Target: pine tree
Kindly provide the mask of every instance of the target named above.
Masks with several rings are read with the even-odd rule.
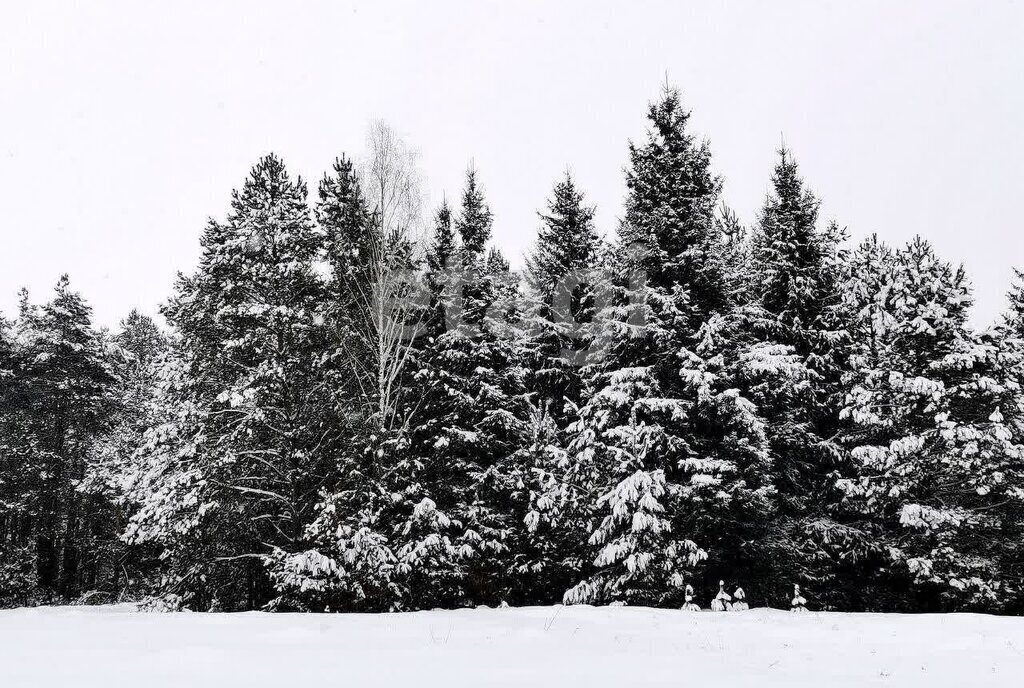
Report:
[[[284,557],[274,582],[282,593],[279,603],[310,609],[377,610],[399,608],[408,603],[408,590],[398,584],[400,539],[394,531],[399,514],[415,511],[405,494],[414,487],[409,454],[409,426],[417,400],[409,393],[419,355],[419,340],[433,324],[430,304],[421,304],[411,292],[421,287],[413,277],[415,245],[404,224],[393,220],[394,207],[381,207],[391,198],[386,171],[375,163],[372,167],[377,202],[368,209],[352,167],[336,163],[334,177],[323,180],[316,212],[327,238],[330,273],[327,323],[333,339],[326,343],[325,371],[331,401],[333,442],[329,445],[335,458],[337,479],[325,490],[307,534],[311,549]]]
[[[184,603],[194,607],[255,608],[273,597],[266,565],[275,566],[282,552],[304,551],[306,524],[312,521],[317,494],[331,465],[324,451],[323,398],[318,349],[324,288],[314,269],[324,242],[308,211],[305,184],[291,178],[280,159],[270,154],[255,166],[241,190],[234,193],[227,223],[210,221],[202,240],[203,254],[197,274],[179,279],[176,294],[164,313],[180,335],[176,354],[182,369],[177,381],[167,386],[170,404],[178,405],[178,427],[158,428],[153,439],[151,471],[141,478],[146,498],[128,530],[129,541],[162,545],[173,568],[168,592],[185,593]]]
[[[679,487],[668,480],[674,472],[673,459],[680,460],[686,448],[685,440],[669,430],[686,413],[679,401],[663,397],[649,367],[617,369],[580,411],[580,420],[572,429],[577,433],[568,450],[571,459],[565,481],[570,482],[575,474],[584,473],[583,508],[599,522],[587,539],[596,552],[593,560],[594,572],[565,593],[566,604],[622,602],[657,606],[671,602],[673,592],[683,590],[682,575],[708,556],[694,541],[672,530],[678,507]]]
[[[314,213],[322,233],[329,272],[322,309],[326,335],[319,352],[324,394],[328,404],[325,450],[335,464],[304,534],[309,549],[277,552],[272,577],[278,595],[273,607],[320,611],[325,609],[356,610],[375,603],[375,579],[386,581],[388,554],[383,535],[375,531],[372,524],[378,513],[377,497],[382,493],[380,455],[390,438],[381,436],[386,421],[380,411],[382,399],[375,393],[379,388],[374,362],[379,351],[373,344],[373,290],[377,259],[381,257],[383,238],[378,218],[368,205],[354,164],[343,155],[334,161],[332,172],[320,181]],[[377,573],[367,570],[369,562],[376,562]]]
[[[519,348],[526,363],[526,388],[531,399],[531,443],[519,451],[516,459],[523,477],[523,517],[530,533],[518,555],[517,575],[538,592],[537,602],[554,602],[573,582],[572,573],[579,570],[579,534],[564,528],[553,528],[539,521],[540,511],[555,506],[545,501],[554,476],[566,462],[567,427],[573,419],[570,410],[580,402],[582,383],[579,361],[589,343],[588,330],[594,315],[594,284],[601,242],[593,225],[594,208],[585,204],[584,194],[578,190],[569,172],[556,183],[545,213],[540,213],[541,224],[537,239],[526,261],[526,278],[529,294],[523,322],[525,333]]]
[[[795,160],[786,148],[779,150],[779,159],[772,176],[772,189],[761,212],[754,240],[753,259],[758,268],[756,274],[761,306],[789,329],[792,338],[796,339],[802,330],[820,324],[823,314],[834,299],[834,281],[829,274],[830,260],[835,250],[831,235],[819,231],[817,227],[820,202],[804,185]]]
[[[111,340],[113,350],[112,365],[116,381],[116,393],[119,403],[111,432],[104,438],[86,478],[84,488],[91,493],[103,495],[115,502],[122,501],[126,487],[131,481],[137,468],[133,456],[143,443],[143,435],[155,422],[155,407],[159,367],[169,347],[169,340],[152,318],[134,309],[121,321],[118,333]]]
[[[362,276],[376,240],[373,217],[367,205],[352,161],[343,156],[334,161],[331,175],[325,174],[318,187],[318,201],[315,211],[317,223],[325,235],[327,249],[326,256],[334,273],[334,284],[339,288],[345,287]],[[357,292],[332,294],[337,301],[335,308],[345,308],[351,306],[351,301],[357,298]]]
[[[553,303],[557,288],[566,275],[578,271],[584,271],[595,268],[600,239],[594,226],[595,207],[585,205],[585,196],[576,186],[569,171],[555,185],[545,213],[539,213],[541,223],[535,245],[526,262],[528,282],[540,303],[550,308]]]
[[[114,379],[101,335],[92,328],[91,309],[77,292],[72,290],[66,274],[58,281],[53,299],[39,307],[29,304],[26,292],[23,296],[17,327],[18,344],[14,350],[14,368],[18,377],[13,455],[18,465],[11,474],[19,492],[12,517],[19,523],[15,544],[32,549],[35,566],[35,585],[43,597],[67,600],[99,585],[110,564],[102,559],[100,543],[116,538],[108,504],[82,493],[79,488],[94,457],[98,441],[108,429],[117,402],[113,395]]]
[[[757,294],[756,278],[757,266],[753,256],[753,232],[741,223],[739,217],[731,208],[722,203],[716,216],[717,233],[725,244],[721,251],[723,291],[730,304],[749,304],[756,300]]]

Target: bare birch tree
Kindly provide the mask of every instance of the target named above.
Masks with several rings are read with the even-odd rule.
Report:
[[[415,340],[425,316],[424,290],[416,268],[423,244],[422,226],[423,186],[417,153],[387,123],[377,120],[370,125],[367,138],[367,156],[360,166],[360,175],[373,223],[364,273],[355,285],[352,317],[357,341],[344,344],[345,356],[358,384],[367,410],[382,430],[402,430],[409,419],[404,406],[402,378],[415,355]]]
[[[382,120],[375,120],[370,124],[367,134],[367,156],[360,166],[361,183],[371,210],[378,216],[378,221],[383,234],[404,241],[410,241],[418,250],[423,238],[422,224],[424,199],[423,175],[419,168],[418,152],[407,143],[392,127]]]

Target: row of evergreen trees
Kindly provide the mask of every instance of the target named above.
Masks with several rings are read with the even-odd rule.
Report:
[[[849,250],[839,227],[819,222],[819,202],[803,183],[791,153],[781,150],[764,207],[749,229],[722,206],[708,143],[694,137],[677,91],[669,89],[650,108],[648,137],[630,147],[625,212],[615,241],[603,241],[594,227],[594,211],[568,173],[555,186],[521,279],[491,242],[492,216],[475,171],[469,171],[460,204],[437,209],[429,242],[414,242],[408,216],[396,211],[387,168],[362,175],[348,158],[339,158],[310,203],[306,187],[273,155],[260,161],[233,199],[227,220],[206,226],[198,270],[180,278],[164,313],[171,332],[132,312],[115,334],[93,328],[88,307],[63,278],[50,302],[36,306],[24,295],[15,321],[0,323],[0,603],[150,596],[160,606],[200,609],[396,610],[497,604],[614,603],[680,607],[690,585],[709,597],[720,579],[742,581],[753,604],[787,605],[795,581],[822,607],[851,610],[1024,610],[1024,288],[1014,287],[1005,319],[982,333],[967,326],[971,290],[962,270],[940,259],[923,239],[895,248],[872,238]]]

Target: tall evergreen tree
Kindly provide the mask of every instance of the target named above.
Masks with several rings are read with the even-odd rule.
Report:
[[[843,364],[844,336],[837,316],[843,260],[840,244],[843,234],[834,223],[822,230],[818,226],[820,202],[801,180],[797,163],[789,151],[782,148],[771,179],[772,184],[751,239],[751,265],[746,272],[753,287],[745,315],[748,337],[763,369],[771,367],[784,374],[784,379],[746,380],[745,391],[763,414],[774,458],[774,482],[779,491],[780,515],[758,558],[773,563],[763,573],[764,577],[786,580],[798,578],[813,590],[826,591],[831,568],[828,543],[837,539],[843,528],[834,521],[834,508],[840,497],[832,487],[841,454],[833,442],[841,399],[839,380]]]
[[[114,352],[112,365],[116,380],[116,392],[119,402],[113,428],[102,444],[96,461],[91,465],[86,484],[89,491],[106,495],[115,502],[123,498],[126,482],[130,482],[136,469],[133,455],[142,444],[145,431],[154,425],[156,396],[160,364],[171,343],[152,318],[134,309],[121,322],[117,334],[112,337]]]
[[[600,241],[593,223],[595,209],[585,204],[584,194],[578,190],[570,174],[566,172],[564,177],[556,183],[546,213],[540,213],[541,224],[534,247],[526,261],[526,281],[531,293],[531,302],[526,321],[529,336],[523,347],[530,359],[528,387],[541,408],[550,408],[557,418],[556,423],[564,427],[562,408],[564,399],[574,403],[579,402],[580,384],[577,364],[565,356],[563,352],[580,350],[586,343],[578,324],[593,317],[592,273],[596,268]]]
[[[331,175],[325,174],[318,187],[318,202],[315,209],[316,219],[325,236],[326,257],[333,273],[332,283],[338,292],[331,295],[334,301],[332,308],[341,310],[354,307],[354,303],[359,297],[359,290],[367,278],[366,271],[373,249],[379,238],[376,234],[376,225],[361,188],[354,164],[344,155],[334,161]]]
[[[521,338],[520,349],[526,362],[526,387],[531,399],[529,443],[518,450],[515,462],[523,468],[522,516],[531,528],[517,555],[517,574],[536,590],[535,602],[553,602],[573,583],[572,573],[580,567],[575,561],[580,545],[571,529],[545,527],[538,529],[539,521],[530,504],[547,491],[551,477],[566,461],[566,430],[583,389],[579,360],[589,342],[588,334],[594,314],[594,286],[601,242],[594,226],[594,207],[586,204],[584,194],[577,188],[569,171],[555,185],[545,212],[539,213],[541,224],[534,247],[526,260],[526,281],[529,293],[524,320],[526,336]]]
[[[468,267],[485,254],[485,250],[490,240],[493,217],[490,209],[486,203],[482,189],[477,178],[477,171],[472,167],[467,172],[465,186],[459,215],[455,222],[455,227],[460,239],[463,256],[462,261],[464,267]]]
[[[715,210],[721,190],[721,179],[712,173],[710,145],[707,141],[698,142],[688,128],[690,113],[683,108],[680,91],[666,87],[661,99],[651,105],[648,112],[650,126],[645,144],[641,146],[630,143],[630,163],[626,178],[628,192],[624,220],[619,232],[620,243],[629,249],[631,268],[644,270],[649,283],[654,287],[670,291],[677,286],[687,292],[687,325],[695,332],[703,318],[726,307],[720,248],[720,237],[716,231]]]
[[[882,561],[882,582],[898,590],[902,580],[911,584],[911,595],[890,595],[881,602],[890,608],[933,609],[997,609],[1020,603],[1020,518],[1024,487],[1024,447],[1019,436],[1021,349],[994,334],[973,335],[965,323],[972,296],[963,270],[938,259],[928,244],[918,238],[895,254],[871,239],[857,251],[846,291],[855,352],[843,417],[849,424],[842,440],[850,447],[856,475],[839,481],[852,509],[859,511]]]
[[[834,300],[834,295],[828,290],[834,286],[829,270],[829,262],[836,249],[830,243],[832,237],[817,228],[820,202],[804,184],[799,175],[798,165],[789,151],[784,148],[779,151],[779,158],[772,175],[772,188],[761,211],[755,235],[753,257],[755,263],[760,305],[784,324],[797,331],[820,323],[823,313]]]
[[[545,212],[539,213],[541,222],[534,248],[526,260],[528,282],[540,302],[551,308],[559,282],[569,273],[595,268],[600,241],[594,225],[595,208],[585,204],[585,195],[576,185],[569,171],[555,184]]]
[[[458,238],[454,228],[452,213],[446,199],[435,214],[433,233],[426,255],[427,285],[429,292],[429,312],[426,324],[427,336],[436,337],[445,332],[445,318],[444,297],[449,275],[457,266],[457,256],[459,251]]]
[[[20,380],[16,390],[13,458],[17,462],[10,474],[20,492],[8,517],[17,520],[15,544],[31,548],[35,565],[35,584],[42,597],[68,600],[96,586],[105,571],[97,543],[116,537],[106,504],[97,504],[79,490],[99,441],[108,428],[116,402],[113,395],[114,379],[102,338],[91,326],[91,309],[72,288],[66,275],[58,281],[53,299],[41,306],[32,306],[24,294],[17,325],[18,344],[14,353],[14,368]]]
[[[319,365],[321,308],[325,288],[314,270],[324,240],[310,217],[304,183],[291,177],[280,159],[270,154],[256,165],[241,190],[233,194],[232,211],[225,223],[211,221],[202,237],[203,255],[196,274],[178,279],[177,292],[164,313],[181,337],[176,348],[183,372],[177,383],[168,386],[169,402],[181,408],[176,427],[158,430],[151,451],[151,470],[140,478],[146,499],[129,528],[128,537],[133,542],[154,542],[167,548],[166,559],[174,566],[168,592],[184,593],[184,603],[194,607],[255,608],[273,597],[265,566],[275,564],[274,553],[303,550],[307,525],[331,462],[324,452],[323,388]]]
[[[697,142],[687,128],[689,113],[682,109],[679,93],[671,88],[649,109],[650,128],[645,146],[631,145],[626,210],[618,247],[609,264],[608,286],[593,349],[599,354],[587,371],[587,391],[565,455],[529,517],[533,529],[546,523],[586,529],[574,537],[589,542],[580,557],[579,583],[566,593],[567,602],[606,602],[618,600],[657,605],[681,603],[687,576],[697,575],[708,556],[713,570],[723,566],[753,537],[727,516],[731,510],[763,504],[771,489],[766,472],[767,456],[763,427],[752,405],[737,394],[730,372],[714,359],[730,349],[728,342],[710,340],[707,325],[732,308],[724,279],[726,242],[714,214],[721,183],[710,171],[710,146]],[[646,280],[628,280],[639,272]],[[715,327],[720,338],[727,330]]]
[[[412,440],[423,491],[407,529],[418,536],[400,548],[401,566],[417,576],[419,589],[428,587],[423,567],[444,562],[457,576],[436,577],[443,587],[429,593],[433,600],[442,594],[450,603],[476,602],[497,603],[513,594],[515,582],[508,577],[508,553],[519,525],[513,521],[511,477],[516,473],[509,461],[525,434],[523,371],[516,358],[509,317],[514,317],[518,289],[503,257],[488,248],[493,220],[474,169],[468,172],[460,211],[454,222],[460,247],[454,273],[450,275],[445,302],[453,326],[437,338],[424,353],[424,368],[418,379],[423,400],[416,418]]]

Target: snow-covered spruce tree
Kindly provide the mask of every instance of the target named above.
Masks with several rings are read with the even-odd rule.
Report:
[[[688,114],[682,107],[678,92],[668,88],[661,100],[651,106],[649,136],[644,146],[631,145],[626,210],[619,243],[609,263],[611,292],[603,301],[592,350],[599,354],[587,369],[585,402],[574,425],[563,466],[533,519],[583,528],[590,553],[579,582],[564,595],[567,603],[624,601],[629,603],[679,606],[685,581],[710,552],[713,571],[728,567],[764,521],[756,517],[734,519],[737,510],[760,513],[767,508],[769,459],[763,426],[753,406],[740,395],[723,354],[733,350],[724,328],[713,325],[734,307],[725,278],[727,245],[714,214],[721,183],[710,171],[710,150],[687,131]]]
[[[750,544],[760,539],[772,492],[770,456],[760,412],[741,392],[750,365],[741,355],[746,325],[738,308],[742,303],[735,274],[747,250],[741,230],[726,217],[715,217],[722,182],[710,172],[710,147],[706,141],[698,143],[686,128],[690,114],[682,109],[678,92],[669,89],[649,114],[652,126],[646,147],[631,146],[631,167],[627,174],[627,211],[622,235],[629,249],[622,253],[626,271],[645,273],[648,287],[642,300],[651,307],[647,323],[658,322],[654,357],[646,355],[672,397],[684,403],[685,419],[675,430],[686,442],[684,454],[675,466],[681,499],[674,524],[678,532],[691,534],[710,555],[705,567],[712,581],[724,575],[742,575]]]
[[[838,483],[882,549],[886,566],[882,577],[895,587],[909,581],[911,593],[884,599],[885,606],[921,610],[1004,609],[1020,604],[1020,560],[1021,508],[1024,497],[1024,447],[1021,443],[1021,352],[1017,338],[997,331],[975,334],[965,324],[972,297],[963,271],[939,259],[927,243],[918,238],[896,253],[870,239],[855,253],[845,291],[854,351],[843,418],[848,422],[842,441],[850,447],[856,474]]]
[[[564,401],[578,402],[581,386],[577,362],[566,358],[563,352],[581,350],[586,344],[577,324],[584,323],[592,317],[593,299],[587,280],[593,278],[589,273],[596,269],[600,240],[593,223],[595,209],[585,204],[584,194],[578,190],[570,173],[566,172],[564,177],[555,184],[546,212],[540,213],[541,224],[535,244],[526,261],[526,279],[529,292],[529,305],[524,322],[530,336],[523,347],[529,358],[528,388],[540,407],[549,409],[559,426],[564,426]]]
[[[173,336],[168,351],[157,368],[152,412],[153,417],[132,460],[135,470],[124,484],[123,504],[128,511],[128,521],[121,537],[135,552],[150,553],[157,563],[154,579],[142,585],[151,595],[150,603],[157,609],[177,610],[186,604],[197,609],[208,608],[209,595],[198,586],[205,582],[207,566],[201,555],[203,543],[199,535],[206,535],[211,542],[215,536],[200,531],[199,526],[207,510],[198,508],[205,484],[203,462],[196,460],[196,445],[191,432],[203,422],[203,411],[191,389],[191,383],[181,347]],[[212,542],[206,545],[209,551],[213,549]]]
[[[834,223],[824,229],[818,228],[819,201],[804,184],[792,153],[782,148],[771,179],[773,184],[751,235],[750,262],[745,271],[750,287],[744,317],[750,366],[744,388],[764,418],[774,460],[773,480],[778,491],[779,517],[774,521],[772,531],[758,543],[755,557],[763,564],[752,583],[766,593],[776,580],[797,577],[825,588],[835,565],[845,552],[836,551],[830,544],[844,540],[847,530],[834,519],[834,507],[841,497],[834,488],[834,475],[842,457],[834,442],[841,399],[840,384],[845,338],[837,313],[845,253],[840,246],[844,236]]]
[[[454,229],[453,215],[446,199],[435,213],[432,235],[426,254],[426,272],[425,279],[429,296],[428,312],[424,322],[425,335],[433,340],[445,332],[445,310],[444,303],[448,272],[456,267],[456,258],[459,254],[458,237]]]
[[[371,250],[377,238],[374,233],[380,228],[374,220],[360,185],[354,163],[344,155],[334,161],[330,174],[325,174],[318,187],[318,200],[315,210],[316,220],[324,234],[325,255],[332,273],[332,283],[335,290],[330,307],[341,311],[355,306],[355,301],[359,298],[360,280],[365,282]]]
[[[768,439],[768,426],[758,407],[749,399],[758,387],[786,388],[803,373],[791,357],[763,343],[749,340],[750,331],[743,309],[735,308],[722,315],[713,314],[697,332],[695,341],[680,351],[682,386],[679,393],[687,402],[690,430],[688,454],[681,467],[688,478],[681,487],[684,504],[680,514],[680,527],[698,534],[700,544],[709,551],[708,572],[718,576],[740,576],[761,590],[770,585],[762,573],[764,544],[776,517],[775,490],[772,478],[774,459]]]
[[[444,299],[446,318],[445,330],[424,344],[421,369],[413,386],[419,403],[411,423],[411,466],[416,472],[406,497],[415,507],[401,522],[397,568],[414,606],[458,606],[468,604],[497,604],[516,593],[509,562],[514,536],[523,530],[515,517],[513,495],[520,477],[512,455],[524,443],[528,431],[522,367],[516,356],[512,325],[517,313],[518,288],[505,260],[494,250],[488,251],[492,219],[475,171],[470,170],[454,226],[458,236],[458,250],[452,254],[453,244],[445,235],[446,223],[440,221],[430,262],[455,268],[447,277]]]
[[[324,395],[321,358],[323,284],[314,269],[323,240],[306,207],[306,185],[290,176],[281,160],[270,154],[255,165],[240,191],[234,192],[227,222],[210,221],[202,237],[203,254],[196,274],[179,277],[175,295],[163,312],[178,334],[175,356],[181,369],[166,388],[173,422],[156,427],[148,447],[148,467],[136,492],[145,498],[126,531],[129,542],[163,545],[168,566],[166,592],[178,595],[192,608],[253,609],[274,597],[266,567],[276,552],[302,551],[306,544],[305,525],[311,521],[319,490],[334,466],[325,452]]]
[[[3,415],[7,441],[3,482],[3,519],[8,536],[5,545],[15,556],[8,564],[23,573],[24,555],[31,553],[34,565],[33,597],[51,600],[68,600],[106,584],[110,563],[101,555],[101,545],[117,537],[109,502],[83,493],[80,488],[97,445],[109,427],[117,403],[112,393],[115,382],[102,336],[91,327],[91,309],[71,287],[66,275],[58,281],[52,300],[40,306],[31,305],[24,292],[16,328],[16,342],[8,360],[16,381]]]
[[[579,533],[537,520],[537,501],[543,501],[551,480],[565,460],[566,430],[582,392],[580,360],[589,342],[588,332],[594,313],[594,282],[601,243],[593,224],[594,208],[585,204],[584,194],[578,190],[569,171],[555,185],[545,212],[539,213],[541,223],[536,242],[526,260],[527,297],[523,322],[526,333],[519,346],[526,364],[526,386],[531,399],[530,440],[517,450],[516,463],[521,466],[524,485],[521,517],[529,520],[529,535],[515,554],[517,575],[534,593],[531,602],[544,603],[559,602],[563,591],[573,584],[572,572],[579,569],[578,561],[567,564],[581,553]]]
[[[681,420],[685,412],[679,400],[664,398],[649,366],[616,369],[580,410],[580,420],[569,429],[577,433],[570,445],[561,478],[567,485],[564,496],[583,500],[581,504],[557,504],[553,517],[555,528],[562,522],[594,529],[580,534],[591,545],[583,551],[593,557],[592,568],[581,561],[588,576],[565,593],[566,603],[628,602],[638,604],[667,604],[683,587],[683,576],[707,556],[694,541],[672,528],[679,508],[680,486],[668,480],[678,472],[671,459],[680,461],[686,447],[686,441],[671,431],[675,421]]]
[[[618,235],[630,268],[644,270],[648,284],[669,294],[675,288],[680,293],[673,298],[674,304],[687,303],[678,315],[686,321],[680,325],[695,333],[709,313],[725,311],[730,305],[725,287],[721,228],[715,218],[715,208],[721,192],[721,180],[712,173],[710,146],[707,141],[697,141],[688,128],[690,113],[683,108],[679,90],[666,88],[661,99],[651,105],[648,112],[649,127],[646,143],[641,146],[629,143],[630,166],[627,170],[626,214]]]

